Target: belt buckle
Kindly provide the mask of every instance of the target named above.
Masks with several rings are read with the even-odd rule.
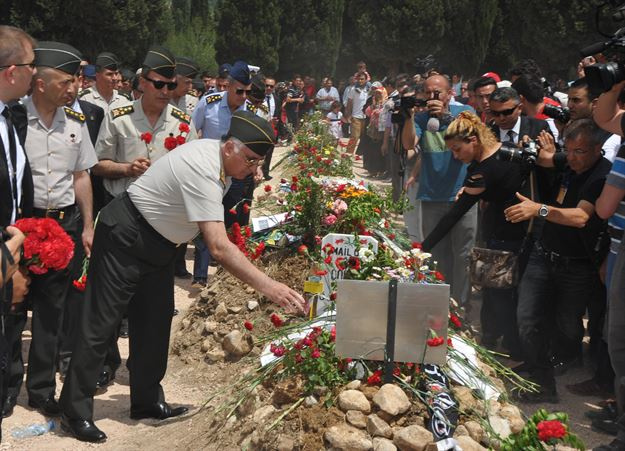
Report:
[[[46,212],[45,217],[48,218],[53,218],[54,220],[54,213],[56,213],[56,219],[61,220],[64,218],[65,211],[58,209],[47,209]]]

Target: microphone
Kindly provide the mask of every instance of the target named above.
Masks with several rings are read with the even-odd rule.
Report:
[[[602,42],[595,43],[581,49],[580,52],[581,56],[584,57],[591,56],[604,51],[609,47],[613,45],[613,41],[611,39],[610,41]]]
[[[427,125],[427,130],[433,133],[438,132],[440,126],[440,122],[438,118],[434,117],[430,117],[428,120]]]

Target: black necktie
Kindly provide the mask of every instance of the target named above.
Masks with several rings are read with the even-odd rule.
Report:
[[[513,130],[509,130],[507,133],[508,138],[507,141],[508,142],[514,144],[515,142],[514,137],[515,139],[515,134]]]
[[[8,106],[5,106],[1,116],[4,116],[7,123],[7,127],[9,143],[9,153],[11,161],[12,170],[10,170],[12,195],[14,203],[14,210],[17,220],[18,208],[17,183],[16,172],[17,174],[17,149],[15,139],[15,135],[11,115]]]

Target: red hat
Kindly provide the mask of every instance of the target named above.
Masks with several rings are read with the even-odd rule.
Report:
[[[494,79],[497,83],[501,81],[501,79],[499,75],[497,73],[493,72],[486,72],[486,73],[481,76],[484,77],[489,77]]]

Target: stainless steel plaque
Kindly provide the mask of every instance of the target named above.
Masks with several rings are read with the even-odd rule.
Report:
[[[395,341],[395,361],[400,362],[430,363],[440,365],[445,363],[450,289],[448,284],[429,284],[399,283],[397,295],[397,313]],[[336,353],[344,358],[375,360],[384,360],[384,350],[386,342],[388,299],[388,282],[349,280],[337,280],[336,321]],[[444,344],[436,347],[428,347],[426,341],[430,336],[430,329],[445,340]]]

